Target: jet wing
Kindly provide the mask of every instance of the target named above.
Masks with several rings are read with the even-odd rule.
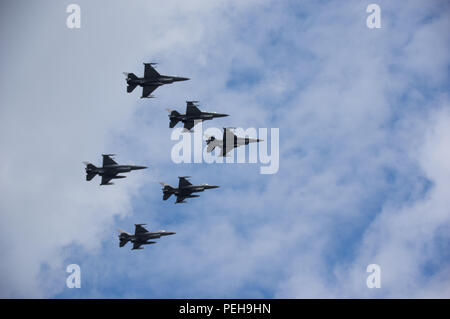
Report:
[[[137,224],[135,226],[135,235],[139,234],[146,233],[149,231],[142,226],[143,225]]]
[[[188,121],[185,121],[184,124],[184,129],[189,130],[191,130],[195,125],[194,121],[192,120]]]
[[[133,244],[133,248],[131,249],[139,249],[139,248],[142,244],[142,242],[136,242],[136,240]]]
[[[227,152],[228,153],[234,149],[235,148],[234,145],[225,145],[225,147],[222,147],[221,154],[222,152],[222,156],[225,156],[223,157],[227,156]]]
[[[103,167],[106,166],[113,165],[117,165],[117,161],[116,163],[111,157],[113,155],[102,155],[103,157]]]
[[[237,137],[236,136],[231,129],[227,128],[224,128],[223,137],[223,141],[226,141],[227,136],[230,141],[235,141],[233,140]]]
[[[179,177],[179,187],[177,188],[181,188],[192,185],[187,179],[186,177]]]
[[[186,111],[186,115],[189,116],[196,115],[200,115],[202,113],[193,102],[187,102]]]
[[[160,76],[160,74],[154,69],[150,63],[144,63],[145,67],[144,76],[145,79],[150,79],[155,78]]]
[[[237,136],[234,133],[230,128],[224,128],[223,137],[222,144],[223,142],[222,148],[222,152],[221,150],[222,156],[224,156],[235,148],[235,141],[237,140]]]
[[[158,86],[154,85],[150,85],[152,86],[144,86],[143,88],[143,92],[141,97],[144,98],[149,96]]]
[[[117,175],[102,175],[101,184],[102,185],[106,185]]]

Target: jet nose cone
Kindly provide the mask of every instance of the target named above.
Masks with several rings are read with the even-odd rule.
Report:
[[[214,117],[226,117],[230,115],[226,114],[222,114],[218,113],[214,115],[216,116]]]
[[[165,232],[165,235],[172,235],[176,234],[176,232]]]
[[[177,81],[186,81],[191,79],[189,78],[183,77],[179,77],[178,76]]]
[[[143,166],[134,166],[133,169],[137,170],[146,169],[149,167]]]

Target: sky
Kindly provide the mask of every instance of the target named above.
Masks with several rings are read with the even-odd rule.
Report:
[[[450,99],[449,95],[450,39],[450,7],[447,1],[376,1],[381,9],[381,29],[369,29],[366,25],[368,1],[256,1],[132,1],[5,1],[1,3],[0,146],[3,154],[0,163],[0,298],[450,298]],[[171,158],[172,142],[166,108],[184,111],[186,100],[199,100],[202,109],[231,115],[202,124],[206,127],[279,128],[279,170],[274,174],[260,174],[260,164],[175,164]],[[127,95],[123,72],[143,73],[143,62],[158,62],[159,73],[190,77],[189,81],[164,86],[154,91],[155,99],[140,99],[140,89]],[[99,177],[86,183],[83,161],[101,164],[101,153],[115,153],[117,162],[149,166],[148,170],[132,172],[112,186],[99,186]],[[178,176],[192,176],[191,182],[221,185],[181,204],[162,200],[161,181],[176,185]],[[129,245],[119,249],[117,228],[132,232],[136,223],[146,223],[149,230],[163,229],[177,233],[134,252]],[[67,6],[73,2],[81,7],[81,29],[66,28]],[[68,288],[66,266],[77,263],[81,270],[81,288]],[[368,264],[380,265],[381,287],[369,289],[366,284]]]

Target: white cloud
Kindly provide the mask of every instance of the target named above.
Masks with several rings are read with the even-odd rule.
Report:
[[[4,154],[0,168],[2,261],[0,267],[3,297],[53,296],[64,289],[64,262],[73,257],[68,246],[76,245],[90,257],[82,260],[89,287],[82,292],[89,296],[222,297],[295,297],[446,296],[447,261],[440,261],[434,274],[423,274],[422,264],[441,260],[435,246],[448,222],[445,211],[447,122],[448,96],[427,100],[429,92],[409,78],[416,75],[430,80],[429,85],[437,88],[447,76],[448,42],[442,40],[447,11],[429,23],[420,18],[437,13],[436,6],[413,1],[408,7],[381,2],[383,29],[370,31],[365,25],[365,3],[357,1],[344,5],[337,1],[326,5],[306,2],[297,15],[283,4],[272,2],[166,2],[157,6],[138,1],[132,7],[118,1],[104,6],[82,1],[82,29],[77,31],[64,29],[65,7],[34,7],[33,18],[21,10],[10,16],[22,27],[20,35],[8,36],[2,61],[2,97],[0,141]],[[228,165],[176,166],[170,162],[170,133],[164,108],[173,107],[182,110],[185,99],[200,99],[206,109],[232,114],[230,118],[205,125],[280,127],[281,157],[279,173],[272,176],[258,175],[258,165]],[[116,216],[127,216],[126,223],[149,221],[152,225],[169,225],[177,234],[145,250],[143,254],[132,254],[126,249],[119,250],[111,234]],[[160,72],[188,76],[193,80],[158,89],[155,100],[139,100],[138,92],[126,95],[122,71],[142,73],[141,61],[160,61]],[[97,187],[98,180],[84,182],[81,160],[99,161],[101,152],[118,152],[118,160],[151,166],[147,172],[136,172],[110,188]],[[222,185],[181,207],[162,201],[157,180],[175,183],[177,176],[190,172],[196,181]],[[364,287],[368,262],[382,265],[382,290],[373,292]],[[243,77],[233,90],[226,86],[236,69],[257,73],[255,85],[249,85]],[[116,295],[101,288],[124,276]],[[425,177],[434,185],[423,199]],[[31,74],[36,82],[29,86],[22,83]],[[139,265],[129,273],[129,265]]]

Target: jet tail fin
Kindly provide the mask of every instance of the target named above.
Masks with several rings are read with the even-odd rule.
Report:
[[[137,87],[137,84],[133,83],[129,83],[130,80],[135,80],[139,78],[133,73],[125,73],[124,71],[124,73],[127,77],[128,86],[127,87],[127,92],[130,93]]]
[[[176,117],[180,115],[180,113],[174,110],[170,112],[170,122],[169,127],[172,128],[176,126],[176,125],[180,120],[177,118]]]
[[[87,181],[89,181],[93,179],[97,174],[98,173],[87,173],[86,178]]]
[[[122,247],[128,243],[129,240],[130,242],[130,234],[120,229],[118,229],[119,233],[119,241],[120,239],[119,247]]]
[[[167,200],[173,193],[174,192],[170,192],[174,189],[171,186],[163,182],[160,182],[160,183],[163,187],[163,200]]]
[[[163,186],[163,190],[173,190],[174,188],[168,184],[164,183],[165,182],[160,182],[160,185]]]
[[[83,162],[86,166],[87,169],[95,169],[98,168],[94,165],[88,162]]]
[[[138,78],[134,73],[123,73],[127,76],[127,80],[130,79],[134,80]]]
[[[127,87],[127,92],[130,93],[137,87],[137,84],[129,84]]]
[[[128,242],[130,240],[126,239],[120,239],[119,247],[121,247],[125,246]]]
[[[87,175],[86,176],[86,180],[89,181],[93,179],[97,174],[95,171],[91,171],[96,169],[98,168],[94,165],[88,162],[84,162],[84,163],[86,166],[86,171]]]
[[[163,200],[166,200],[170,198],[172,194],[173,193],[164,193],[163,196]]]

